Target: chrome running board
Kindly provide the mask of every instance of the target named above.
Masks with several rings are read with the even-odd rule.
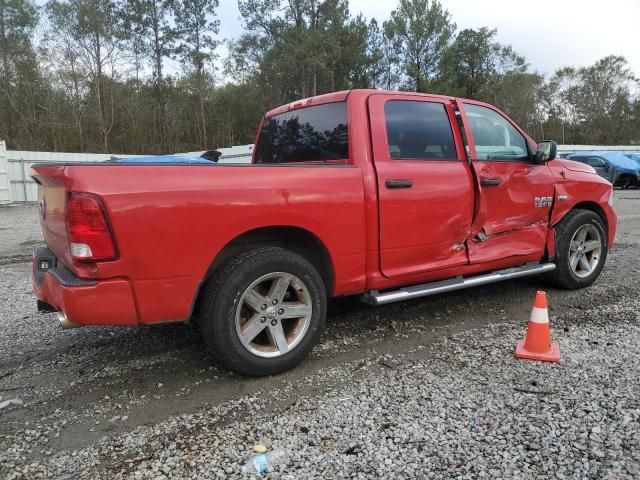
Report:
[[[458,277],[446,280],[433,282],[401,288],[396,290],[390,290],[382,292],[376,290],[372,290],[362,294],[361,299],[365,302],[374,305],[379,305],[442,293],[518,278],[553,271],[557,266],[553,263],[546,263],[544,264],[528,264],[524,266],[495,271],[487,274],[469,277]]]

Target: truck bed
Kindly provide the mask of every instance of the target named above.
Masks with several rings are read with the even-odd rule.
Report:
[[[332,165],[211,165],[130,164],[105,162],[98,164],[35,165],[32,174],[40,186],[44,214],[41,218],[43,232],[49,248],[65,267],[82,279],[124,279],[130,283],[138,305],[138,323],[152,323],[185,320],[189,315],[198,289],[218,252],[226,245],[250,231],[262,228],[286,227],[292,225],[317,237],[330,253],[334,271],[333,293],[337,295],[357,291],[364,285],[365,236],[363,180],[360,169],[354,166]],[[69,192],[91,192],[102,200],[117,244],[118,256],[116,260],[94,264],[71,260],[65,227],[65,196]]]

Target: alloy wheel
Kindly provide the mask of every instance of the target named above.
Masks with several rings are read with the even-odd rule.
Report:
[[[571,239],[569,253],[569,262],[571,271],[578,277],[583,278],[589,277],[599,264],[602,250],[602,238],[600,233],[594,225],[590,224],[585,224],[576,231]]]
[[[297,346],[304,337],[310,325],[313,311],[311,296],[307,287],[301,279],[294,275],[284,272],[273,272],[262,276],[253,282],[244,292],[237,307],[235,322],[237,335],[244,347],[253,354],[262,357],[277,357],[287,353]]]

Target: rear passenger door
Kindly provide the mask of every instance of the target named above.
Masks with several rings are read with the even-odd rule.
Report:
[[[374,94],[369,99],[369,108],[375,169],[377,173],[379,204],[380,259],[382,273],[388,278],[468,264],[465,241],[470,231],[474,204],[473,182],[469,166],[465,160],[462,140],[456,123],[451,101],[398,94]]]

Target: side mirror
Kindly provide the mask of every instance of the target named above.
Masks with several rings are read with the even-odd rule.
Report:
[[[605,163],[604,166],[604,171],[608,173],[609,172],[611,168],[609,164],[607,163]]]
[[[544,163],[555,159],[557,155],[557,144],[555,141],[545,140],[538,143],[537,150],[534,155],[534,159],[536,163]]]

